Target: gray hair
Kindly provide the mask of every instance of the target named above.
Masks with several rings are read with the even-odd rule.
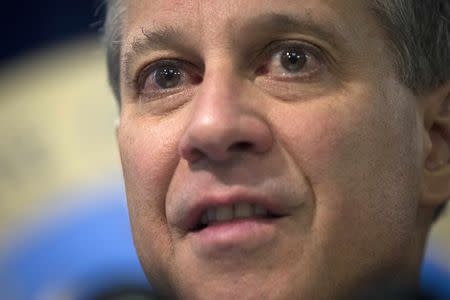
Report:
[[[440,86],[450,80],[450,0],[372,0],[372,7],[379,22],[385,31],[395,59],[397,73],[402,83],[417,93],[423,92]]]
[[[401,82],[415,93],[420,94],[442,85],[450,80],[450,0],[370,0],[371,8],[384,30],[394,58],[396,72]],[[121,30],[125,12],[125,7],[120,0],[107,0],[107,6],[104,39],[107,50],[107,65],[110,85],[119,104],[120,104],[120,62],[122,34]],[[443,205],[436,210],[436,217],[441,213],[445,205]]]
[[[106,0],[106,8],[107,8],[104,26],[104,43],[106,47],[106,53],[108,77],[111,88],[118,103],[120,104],[120,62],[122,38],[122,22],[124,21],[125,11],[125,6],[123,5],[121,0]]]

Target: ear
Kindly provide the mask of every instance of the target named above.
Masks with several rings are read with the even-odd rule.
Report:
[[[428,95],[423,99],[425,128],[425,153],[426,155],[424,167],[424,173],[422,205],[429,206],[438,206],[444,203],[450,199],[450,81]]]

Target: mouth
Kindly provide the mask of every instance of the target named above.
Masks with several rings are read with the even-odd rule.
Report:
[[[182,230],[184,239],[199,258],[206,259],[228,258],[233,257],[238,260],[249,255],[253,255],[262,251],[272,251],[282,241],[290,227],[291,217],[297,208],[289,204],[289,200],[281,196],[280,198],[267,196],[260,193],[245,191],[233,191],[233,192],[209,194],[199,198],[195,198],[188,209],[183,211],[180,215],[178,226]]]
[[[269,222],[284,217],[285,215],[275,212],[267,208],[263,204],[244,202],[236,202],[238,203],[230,204],[216,205],[203,208],[199,212],[194,219],[189,230],[192,232],[199,232],[205,229],[229,223],[233,223],[245,221],[260,221]]]

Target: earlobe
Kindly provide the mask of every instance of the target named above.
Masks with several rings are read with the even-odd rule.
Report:
[[[422,204],[426,206],[437,206],[442,204],[450,199],[450,82],[425,99],[426,106],[425,113],[426,139],[425,146],[426,152],[426,156],[424,165],[423,190]]]

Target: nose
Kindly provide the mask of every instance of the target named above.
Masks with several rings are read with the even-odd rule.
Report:
[[[179,148],[180,156],[191,163],[204,159],[217,162],[225,162],[234,156],[244,154],[260,154],[268,151],[272,147],[273,139],[270,127],[261,114],[250,104],[256,101],[246,101],[250,95],[246,91],[245,84],[235,75],[231,72],[227,72],[225,68],[221,68],[215,73],[206,74],[197,94],[194,99],[194,111],[180,141]]]

